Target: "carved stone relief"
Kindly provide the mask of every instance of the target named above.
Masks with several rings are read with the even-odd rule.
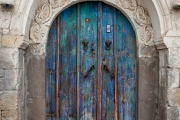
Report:
[[[136,8],[136,13],[135,20],[136,20],[138,24],[143,25],[150,25],[151,24],[151,20],[147,13],[144,9],[143,7],[139,6]]]
[[[30,37],[33,43],[42,43],[46,36],[48,28],[44,25],[42,24],[34,23],[30,30]]]
[[[41,49],[43,48],[39,43],[44,44],[44,46],[45,46],[47,38],[48,30],[50,28],[45,26],[50,26],[50,23],[52,23],[47,21],[56,16],[61,10],[63,6],[65,6],[74,2],[75,1],[69,0],[49,0],[49,2],[43,5],[36,11],[35,20],[32,25],[30,31],[30,38],[33,43],[35,44],[39,44],[34,46],[36,47],[30,47],[32,53],[36,55],[40,55],[44,53],[45,53],[45,49]],[[138,44],[149,46],[153,46],[154,45],[153,40],[153,34],[152,29],[151,20],[148,14],[142,6],[138,6],[136,0],[119,0],[115,1],[105,0],[104,1],[112,2],[111,3],[121,8],[128,16],[132,21],[134,25],[139,27],[137,28],[142,30],[139,31],[143,31],[142,33],[138,33],[139,37],[138,38],[141,38],[137,40]],[[118,2],[118,6],[117,4]]]
[[[119,0],[119,4],[120,2],[121,4],[124,9],[128,9],[132,11],[136,9],[137,5],[135,0]]]
[[[69,0],[60,0],[62,1],[58,0],[49,0],[50,4],[50,6],[54,9],[58,7],[63,7],[61,6],[65,5],[65,3]]]
[[[30,49],[31,53],[33,53],[35,55],[43,55],[41,54],[45,53],[45,44],[39,44],[41,43],[37,44],[30,44]]]
[[[146,26],[145,28],[144,26],[144,30],[142,34],[141,35],[141,40],[143,41],[144,45],[148,46],[149,44],[150,46],[153,45],[153,37],[152,28],[150,26]]]
[[[38,9],[36,13],[35,20],[39,23],[43,23],[49,20],[51,16],[52,10],[51,11],[51,6],[48,4],[44,4],[43,6]]]

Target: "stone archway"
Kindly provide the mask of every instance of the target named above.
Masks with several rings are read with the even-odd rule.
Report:
[[[139,88],[138,97],[138,111],[139,113],[138,118],[145,119],[154,119],[158,116],[156,111],[158,106],[157,107],[158,91],[158,54],[156,49],[154,45],[153,36],[153,31],[152,27],[151,20],[146,10],[141,6],[137,5],[137,2],[133,0],[129,2],[124,0],[117,1],[103,0],[103,2],[107,3],[115,7],[123,12],[131,22],[136,33],[137,47],[137,54],[139,61],[139,65],[138,78],[139,82],[138,84]],[[45,72],[45,61],[46,53],[45,49],[47,40],[48,33],[52,22],[59,13],[69,6],[83,1],[78,1],[64,0],[60,2],[54,0],[44,4],[37,9],[35,17],[30,30],[30,46],[26,55],[27,79],[27,101],[26,99],[27,118],[30,119],[40,118],[44,119],[46,115],[45,114]]]

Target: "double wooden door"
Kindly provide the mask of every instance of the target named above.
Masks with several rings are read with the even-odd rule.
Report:
[[[49,37],[46,48],[47,58],[46,66],[47,72],[47,88],[46,92],[47,104],[47,119],[52,120],[56,119],[63,120],[119,120],[136,120],[136,46],[135,33],[128,19],[117,9],[101,2],[84,2],[72,6],[63,11],[54,21],[49,32]]]

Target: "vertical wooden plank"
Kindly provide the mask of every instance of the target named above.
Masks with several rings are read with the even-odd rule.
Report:
[[[60,38],[60,20],[58,15],[57,20],[57,39],[56,44],[57,42],[56,47],[56,102],[55,106],[56,104],[55,111],[55,119],[58,120],[59,114],[59,79],[60,77],[59,72],[60,74],[59,69],[60,65],[59,58],[59,52]]]
[[[80,106],[80,120],[89,120],[96,119],[96,87],[97,61],[97,8],[98,8],[96,3],[94,2],[86,2],[84,3],[80,3],[80,33],[79,31],[80,37]],[[87,44],[87,48],[86,46],[85,44]]]
[[[115,98],[114,80],[115,82],[114,75],[115,72],[114,67],[114,48],[113,50],[114,44],[114,25],[114,18],[114,8],[108,5],[103,3],[102,6],[102,28],[101,26],[102,32],[102,38],[101,40],[102,52],[100,60],[102,61],[102,73],[101,71],[102,77],[102,94],[101,92],[102,98],[101,108],[102,114],[102,118],[103,120],[106,119],[113,120],[114,118],[115,102],[114,104]],[[108,30],[109,29],[111,30]]]
[[[60,94],[59,92],[60,98],[60,114],[59,119],[66,120],[75,120],[77,117],[77,92],[76,94],[77,88],[77,5],[75,5],[68,8],[61,13],[60,16],[60,24],[61,28],[60,41],[60,48],[59,52],[60,68],[59,67],[60,73]]]
[[[116,10],[114,7],[114,15],[113,13],[114,19],[113,17],[114,21],[114,26],[113,24],[114,32],[114,37],[113,35],[114,41],[114,78],[115,84],[114,82],[115,86],[115,120],[118,120],[119,119],[118,114],[119,114],[118,109],[118,105],[119,107],[118,102],[118,80],[117,71],[118,73],[117,66],[118,66],[117,63],[117,55],[116,40],[116,31],[117,33],[116,28],[117,30],[116,26],[117,28],[116,23]]]
[[[80,118],[80,34],[79,36],[80,30],[80,4],[78,4],[77,7],[78,16],[77,19],[77,120],[81,119]]]
[[[102,33],[101,29],[103,28],[101,28],[102,22],[101,24],[102,20],[102,15],[101,17],[102,13],[102,4],[100,1],[98,4],[98,61],[97,76],[97,105],[96,103],[97,107],[97,120],[101,120],[101,91],[102,87],[101,89],[102,83],[101,84],[102,80],[101,82],[102,77],[101,70],[102,66],[100,65],[102,65],[101,58],[101,41]]]
[[[54,119],[54,116],[51,115],[55,115],[55,82],[56,66],[56,49],[57,33],[57,19],[55,19],[51,27],[49,32],[47,44],[46,49],[46,55],[47,53],[46,62],[46,71],[47,79],[46,86],[47,84],[46,92],[47,108],[46,110],[47,114],[47,119],[49,120]]]
[[[117,22],[117,33],[116,37],[117,41],[117,46],[116,44],[118,55],[117,53],[118,71],[118,85],[119,91],[118,89],[119,95],[119,119],[135,120],[136,114],[136,48],[135,33],[130,23],[126,17],[118,10],[116,10],[116,15],[117,19],[116,24]]]

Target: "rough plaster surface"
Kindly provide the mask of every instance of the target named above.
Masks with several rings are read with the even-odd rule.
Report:
[[[33,119],[37,120],[44,119],[45,115],[45,61],[44,52],[45,54],[45,46],[49,28],[53,20],[62,10],[71,5],[83,1],[81,0],[59,0],[60,4],[55,4],[55,0],[9,0],[14,2],[14,6],[11,10],[4,9],[1,5],[0,10],[0,116],[2,120],[20,120]],[[137,51],[139,58],[139,69],[138,73],[139,81],[138,101],[139,105],[139,119],[146,120],[150,119],[171,120],[176,120],[180,119],[180,106],[179,99],[180,93],[179,89],[180,54],[180,44],[179,40],[180,26],[180,11],[172,8],[180,1],[178,0],[101,0],[121,10],[130,20],[136,32],[137,38]],[[45,13],[49,12],[47,17],[43,15],[42,19],[36,17],[40,12],[41,14],[43,6],[47,8]],[[142,21],[138,15],[142,15],[147,21]],[[38,39],[32,32],[34,32],[40,36]],[[136,10],[140,10],[144,11],[141,14]],[[42,37],[41,32],[46,33]],[[46,38],[40,41],[41,37]],[[28,51],[25,49],[29,46]],[[123,7],[122,3],[125,3]],[[35,53],[34,55],[30,53]]]

